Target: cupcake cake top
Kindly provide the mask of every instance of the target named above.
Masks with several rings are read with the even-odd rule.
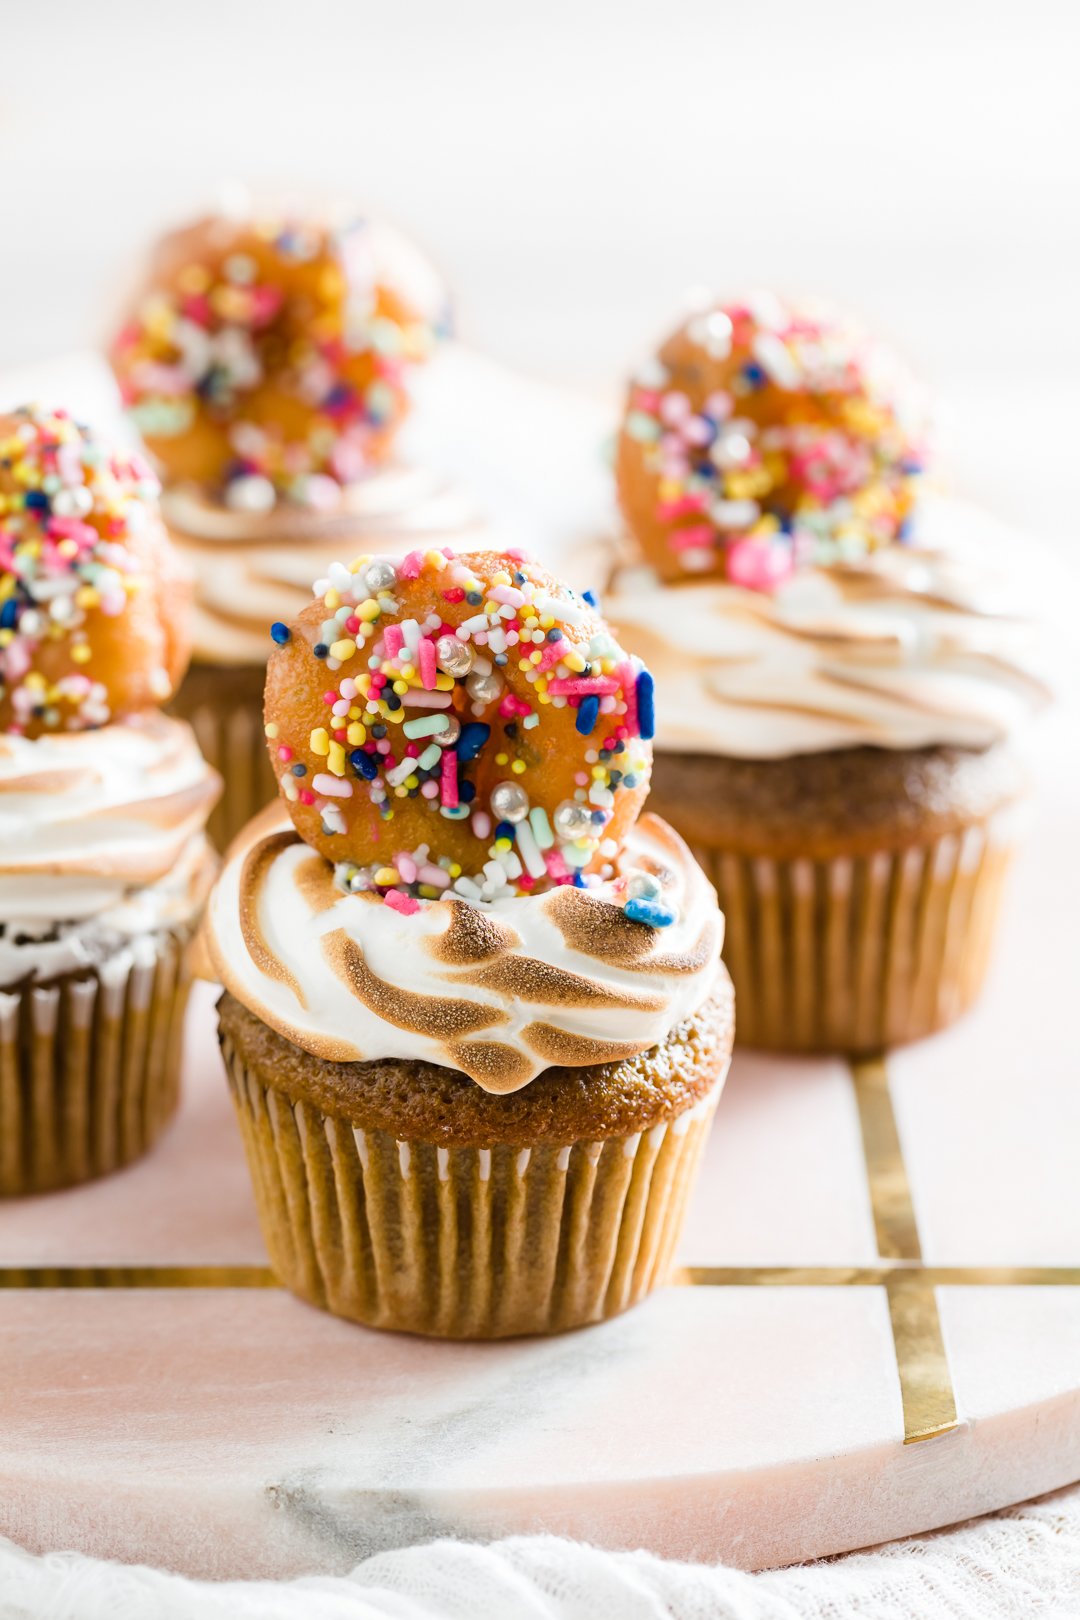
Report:
[[[384,460],[408,407],[407,376],[411,367],[427,357],[444,319],[443,295],[421,256],[384,226],[354,217],[269,209],[238,218],[212,216],[168,235],[157,245],[145,282],[112,348],[112,361],[125,402],[168,484],[190,484],[239,513],[265,514],[280,502],[315,511],[333,511],[346,489]]]
[[[715,982],[723,927],[714,892],[679,838],[655,816],[638,817],[648,786],[653,725],[651,676],[615,642],[590,596],[580,596],[517,551],[456,554],[450,550],[357,559],[316,584],[316,601],[291,625],[275,625],[266,696],[266,736],[285,802],[266,811],[234,845],[208,910],[206,940],[216,968],[231,993],[296,1045],[328,1060],[412,1057],[460,1070],[490,1092],[514,1092],[550,1066],[583,1067],[646,1052],[706,1000]]]
[[[712,305],[688,318],[639,372],[630,386],[617,449],[618,493],[627,528],[661,578],[720,577],[752,589],[771,589],[801,565],[858,559],[904,536],[924,458],[922,411],[914,386],[895,359],[849,320],[810,306],[794,307],[767,293]]]
[[[107,446],[62,411],[28,407],[0,416],[0,731],[28,737],[101,727],[114,718],[161,703],[171,696],[186,663],[186,645],[180,632],[186,585],[176,570],[157,511],[157,481],[140,457]]]

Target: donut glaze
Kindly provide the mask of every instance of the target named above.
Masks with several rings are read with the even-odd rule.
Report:
[[[896,361],[851,323],[819,311],[791,309],[768,294],[737,303],[717,304],[691,317],[673,333],[630,385],[617,447],[616,474],[620,505],[630,533],[662,579],[711,575],[762,590],[772,588],[803,562],[851,561],[904,536],[922,463],[922,412],[913,386]]]
[[[542,568],[515,552],[446,552],[412,553],[403,559],[362,557],[316,584],[317,599],[290,625],[276,625],[266,685],[265,720],[271,761],[298,831],[311,846],[346,868],[345,881],[355,889],[380,889],[401,906],[453,890],[469,899],[488,899],[608,872],[646,797],[651,764],[652,682],[646,670],[619,647],[591,601],[576,595]]]

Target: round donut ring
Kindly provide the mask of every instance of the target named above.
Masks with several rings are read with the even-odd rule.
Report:
[[[445,314],[437,279],[417,254],[383,228],[352,217],[341,225],[281,215],[240,220],[213,216],[165,236],[156,247],[144,284],[112,347],[111,360],[126,406],[169,486],[190,483],[239,512],[266,513],[281,498],[296,506],[332,511],[344,489],[385,458],[408,409],[407,374],[412,364],[427,357]],[[438,310],[412,303],[412,282],[424,297],[438,300]],[[394,278],[399,258],[405,260],[405,274]],[[392,256],[391,270],[379,260]]]
[[[616,644],[590,597],[582,598],[516,550],[462,554],[449,550],[410,553],[406,558],[360,557],[349,567],[338,565],[315,587],[317,599],[291,626],[275,625],[266,686],[265,720],[270,757],[296,826],[304,840],[343,868],[338,874],[350,888],[378,891],[403,911],[449,890],[472,900],[488,900],[555,884],[599,882],[608,872],[646,797],[651,766],[652,677]]]
[[[108,449],[64,413],[34,407],[0,415],[0,730],[35,737],[46,732],[83,730],[167,701],[180,681],[188,659],[187,618],[191,588],[169,545],[157,509],[157,481],[140,457]]]
[[[770,590],[802,563],[854,561],[879,546],[904,539],[923,457],[923,414],[919,394],[896,360],[852,324],[819,312],[790,310],[769,294],[741,302],[716,305],[686,320],[631,383],[617,447],[616,474],[620,504],[630,532],[662,579],[715,575],[752,588]]]

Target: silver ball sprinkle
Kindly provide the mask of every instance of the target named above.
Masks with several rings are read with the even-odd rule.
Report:
[[[466,687],[468,694],[476,705],[486,706],[495,701],[503,694],[503,682],[501,677],[494,673],[488,674],[473,673],[467,677]]]
[[[473,665],[474,655],[472,647],[455,636],[445,635],[439,637],[436,642],[436,659],[438,667],[445,673],[457,678],[467,676]]]
[[[505,781],[497,783],[492,789],[490,796],[490,807],[492,815],[498,820],[516,824],[524,820],[529,810],[529,797],[525,790],[516,783]]]
[[[659,879],[651,873],[641,870],[637,870],[627,879],[626,892],[628,899],[639,899],[649,901],[658,900],[662,895],[663,887]]]
[[[555,831],[559,838],[569,842],[575,842],[591,831],[593,826],[591,813],[585,805],[573,800],[564,800],[555,810],[553,819]]]
[[[397,583],[397,574],[393,565],[387,561],[377,561],[370,564],[365,574],[365,583],[368,590],[374,593],[389,589]]]
[[[447,716],[447,722],[443,729],[434,736],[433,740],[443,748],[454,747],[460,738],[461,730],[461,723],[455,715],[451,714]]]

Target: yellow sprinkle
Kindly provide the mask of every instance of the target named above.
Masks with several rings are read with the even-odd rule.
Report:
[[[352,746],[359,746],[366,742],[367,738],[367,731],[365,726],[357,721],[349,725],[347,729],[347,737],[348,743]]]
[[[375,885],[384,887],[395,886],[400,882],[400,876],[394,867],[384,867],[377,869],[374,875]]]
[[[392,687],[393,692],[399,696],[405,694],[409,689],[409,682],[406,680],[395,680]]]
[[[328,754],[330,742],[327,730],[321,727],[313,730],[310,735],[309,745],[313,753],[323,756]]]
[[[441,672],[436,675],[436,690],[441,691],[452,690],[455,684],[453,677],[447,674]]]
[[[335,588],[329,588],[323,599],[324,606],[331,610],[336,610],[341,604],[341,599],[339,591]]]
[[[462,875],[462,867],[457,862],[450,864],[449,873],[453,880]]]
[[[445,569],[447,565],[447,559],[442,553],[436,550],[429,550],[425,555],[425,560],[426,564],[436,571],[441,571]]]
[[[382,610],[379,603],[375,600],[369,598],[357,607],[354,611],[360,620],[369,622],[378,618]]]
[[[75,601],[77,606],[83,610],[97,606],[99,599],[98,592],[91,586],[82,586],[75,592]]]
[[[74,661],[80,664],[86,663],[92,658],[92,652],[90,647],[86,643],[81,643],[76,645],[72,648],[71,655]]]
[[[265,735],[272,739],[276,738],[279,733],[279,728],[276,722],[268,722],[265,726]]]
[[[505,752],[497,754],[496,759],[496,763],[501,766],[506,765],[508,762],[509,757]]]
[[[328,743],[328,765],[330,772],[338,776],[345,776],[345,751],[343,745],[335,740]]]
[[[493,575],[491,583],[495,585],[510,585],[512,581],[510,574],[504,570],[500,570]]]
[[[355,642],[350,638],[344,638],[331,644],[330,649],[330,655],[336,660],[343,662],[351,658],[356,650]]]
[[[518,759],[513,762],[511,768],[513,773],[518,774],[523,774],[527,767],[525,761]]]
[[[563,657],[562,662],[571,670],[575,672],[582,672],[586,667],[586,661],[581,654],[575,651],[571,651]]]

